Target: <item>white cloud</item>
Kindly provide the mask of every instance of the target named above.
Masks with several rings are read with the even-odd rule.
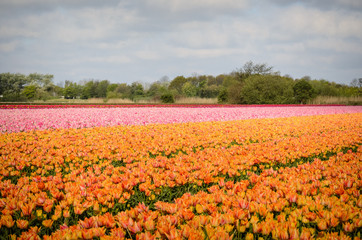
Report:
[[[5,20],[4,25],[0,27],[0,38],[7,37],[28,37],[40,39],[45,39],[57,41],[62,41],[68,43],[79,41],[85,41],[103,39],[107,39],[114,36],[120,36],[122,33],[127,34],[130,27],[138,22],[139,19],[134,12],[118,7],[115,8],[109,7],[103,8],[89,8],[65,10],[66,9],[58,9],[40,14],[34,15],[29,15],[14,19]]]
[[[357,53],[362,54],[362,45],[358,43],[354,42],[348,42],[344,41],[341,39],[332,39],[318,38],[314,38],[316,39],[307,40],[306,43],[307,46],[313,49],[326,50],[332,52],[352,54],[356,54]]]
[[[87,8],[89,9],[73,10],[64,14],[60,12],[57,12],[57,16],[48,16],[49,18],[53,18],[53,22],[58,20],[61,22],[55,25],[53,29],[50,30],[54,38],[68,42],[73,42],[81,40],[87,41],[91,40],[110,39],[115,36],[123,38],[127,38],[130,26],[134,25],[139,19],[131,12],[121,8],[105,8],[99,9]]]
[[[94,46],[96,48],[104,50],[118,50],[124,48],[131,43],[125,40],[122,40],[120,41],[111,42],[113,41],[106,42],[108,41],[98,42],[91,45]]]
[[[146,60],[157,60],[161,58],[160,53],[152,50],[138,50],[140,51],[135,51],[135,56],[136,56],[141,59]]]
[[[246,0],[141,0],[112,0],[106,1],[94,0],[66,1],[54,0],[22,0],[0,1],[0,51],[7,54],[0,55],[0,71],[21,71],[22,67],[28,71],[46,71],[62,77],[58,81],[68,79],[67,74],[71,72],[100,78],[117,79],[121,76],[131,82],[146,79],[157,79],[163,75],[192,73],[195,69],[206,74],[211,73],[223,73],[241,66],[248,60],[267,63],[286,74],[295,75],[295,73],[314,76],[326,74],[325,78],[336,81],[336,72],[343,68],[345,74],[351,62],[362,62],[362,12],[350,9],[360,7],[362,1],[348,0],[308,0],[304,1],[266,0],[258,2]],[[318,65],[324,65],[324,71],[318,70]],[[333,66],[334,71],[328,71],[329,65]],[[329,2],[334,7],[327,7]],[[72,79],[78,79],[73,74]],[[335,66],[339,64],[339,70]]]
[[[38,36],[37,32],[33,31],[30,29],[24,26],[20,26],[16,24],[12,24],[14,25],[6,25],[0,26],[0,39],[18,37],[36,37]]]
[[[277,21],[280,28],[284,33],[289,33],[290,37],[302,36],[309,37],[313,35],[329,37],[340,37],[338,38],[356,37],[362,39],[362,18],[362,13],[351,13],[347,15],[345,12],[331,11],[324,11],[317,9],[313,9],[300,6],[294,6],[285,11]]]
[[[103,63],[120,64],[128,63],[132,62],[131,58],[127,56],[122,56],[112,55],[114,56],[96,57],[87,58],[83,59],[83,60],[87,62]]]
[[[199,1],[191,0],[145,0],[150,5],[159,6],[157,7],[165,8],[173,12],[181,12],[193,10],[198,10],[209,11],[209,10],[222,12],[225,11],[233,11],[237,10],[244,9],[248,6],[248,0],[197,0]]]
[[[180,26],[176,30],[169,33],[167,38],[174,43],[178,45],[190,47],[195,48],[202,48],[223,47],[229,44],[229,39],[228,30],[222,25],[223,24],[192,21],[193,22],[189,22],[178,25]]]
[[[244,53],[246,51],[239,49],[226,48],[212,49],[204,49],[200,48],[196,49],[186,48],[173,48],[172,51],[176,57],[185,58],[215,58],[229,55],[240,54]]]
[[[273,4],[276,4],[283,7],[295,4],[300,4],[308,6],[312,8],[317,8],[322,10],[331,9],[338,10],[345,9],[349,11],[358,11],[362,9],[362,1],[358,0],[306,0],[302,1],[298,0],[272,0]],[[267,3],[272,1],[267,0],[263,2]]]
[[[0,52],[10,52],[14,51],[19,44],[19,41],[10,41],[12,42],[0,43]]]

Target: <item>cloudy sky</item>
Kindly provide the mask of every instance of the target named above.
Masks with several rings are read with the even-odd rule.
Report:
[[[34,72],[53,74],[55,83],[67,80],[78,81],[90,79],[107,79],[112,82],[153,82],[166,75],[171,79],[179,75],[190,76],[194,74],[216,75],[230,72],[242,67],[249,59],[255,63],[266,63],[284,75],[288,74],[294,78],[299,78],[307,75],[315,79],[323,79],[340,83],[349,84],[353,78],[362,78],[362,0],[307,0],[303,1],[279,0],[135,0],[0,0],[0,72],[5,72],[29,74]]]

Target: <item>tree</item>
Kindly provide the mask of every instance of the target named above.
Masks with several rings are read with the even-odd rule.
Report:
[[[99,82],[98,83],[96,89],[95,88],[96,95],[95,97],[101,98],[105,98],[107,95],[107,89],[110,83],[108,80],[103,80]]]
[[[174,99],[173,95],[170,93],[165,93],[163,94],[162,94],[160,98],[163,103],[173,103],[175,102]]]
[[[351,92],[352,90],[352,94],[350,95],[357,96],[361,96],[362,94],[362,78],[357,79],[353,79],[350,85],[352,87]]]
[[[141,84],[137,82],[133,82],[131,85],[131,99],[134,100],[137,98],[138,98],[144,95],[144,89],[142,85],[143,84]]]
[[[245,63],[242,69],[242,73],[243,72],[248,75],[258,74],[262,75],[266,75],[274,73],[273,72],[273,67],[269,66],[265,63],[257,64],[255,64],[251,61],[249,61]]]
[[[233,73],[237,78],[238,80],[242,82],[247,78],[252,75],[268,75],[272,74],[276,75],[274,71],[273,73],[273,67],[269,66],[265,63],[256,64],[251,61],[249,61],[245,63],[243,67],[239,69],[235,72]]]
[[[187,79],[183,76],[177,76],[177,77],[173,79],[170,83],[169,88],[168,86],[169,90],[175,89],[180,95],[182,92],[182,87],[187,81]]]
[[[76,83],[74,83],[68,80],[65,81],[65,86],[63,92],[65,98],[68,99],[75,99],[79,96],[81,95],[82,91],[82,87]]]
[[[220,87],[216,85],[209,85],[204,88],[203,88],[201,93],[201,97],[208,98],[214,98],[218,96],[219,92],[221,87]]]
[[[217,99],[218,97],[218,103],[226,103],[228,100],[228,92],[226,88],[222,88],[219,93]]]
[[[222,89],[218,96],[219,100],[219,101],[226,102],[234,104],[237,104],[241,103],[241,96],[240,92],[242,88],[243,83],[239,81],[237,76],[234,74],[230,74],[232,75],[228,75],[223,78]]]
[[[53,82],[54,75],[48,74],[32,73],[27,76],[29,85],[32,85],[36,87],[37,96],[36,97],[37,99],[41,99],[45,100],[56,94],[55,91],[55,86]]]
[[[293,85],[294,83],[292,79],[286,78],[276,75],[253,75],[246,79],[244,83],[243,87],[241,91],[241,97],[242,103],[251,104],[287,104],[293,102]]]
[[[22,93],[26,98],[30,100],[35,98],[36,97],[37,87],[34,85],[30,85],[26,86],[23,90]]]
[[[314,93],[314,90],[312,86],[309,82],[304,79],[300,79],[302,80],[297,81],[293,87],[295,101],[302,104],[306,104],[308,100],[312,98]]]
[[[3,100],[8,101],[15,101],[22,100],[20,95],[22,91],[26,84],[28,84],[28,79],[25,75],[17,73],[16,74],[10,73],[1,73],[0,76],[0,95],[3,95]]]
[[[362,88],[362,78],[356,79],[356,78],[352,80],[350,84],[351,87],[360,88]]]
[[[168,94],[170,93],[169,88],[168,88],[170,84],[169,79],[167,76],[163,76],[161,79],[151,84],[146,94],[147,96],[152,97],[156,100],[159,100],[161,96],[161,95]]]
[[[338,91],[335,85],[335,84],[332,83],[327,81],[327,80],[322,79],[320,80],[312,80],[308,81],[312,86],[315,91],[316,96],[317,95],[326,96],[338,96]],[[301,79],[306,79],[305,77]]]
[[[42,74],[36,73],[32,73],[28,75],[29,83],[31,85],[36,85],[40,87],[45,89],[50,86],[53,85],[53,80],[54,76],[50,74]]]
[[[195,97],[197,94],[197,88],[190,82],[186,82],[182,87],[182,91],[183,95],[185,95],[187,97]]]
[[[118,87],[116,88],[116,92],[120,94],[121,94],[121,98],[127,98],[131,99],[132,95],[131,97],[131,86],[130,86],[125,83],[118,84]]]

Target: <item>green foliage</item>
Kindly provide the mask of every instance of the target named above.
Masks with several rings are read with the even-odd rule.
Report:
[[[79,96],[81,95],[82,91],[82,87],[79,85],[75,83],[68,81],[66,81],[65,86],[63,92],[64,98],[69,99],[75,99]]]
[[[144,90],[143,86],[139,83],[137,82],[133,82],[131,86],[131,99],[133,100],[137,98],[142,97],[144,94]]]
[[[13,101],[20,97],[20,94],[25,85],[28,83],[28,79],[25,75],[17,73],[18,74],[6,73],[1,73],[0,76],[0,95],[3,95],[3,100],[8,101],[6,100]]]
[[[249,61],[245,63],[243,67],[232,73],[232,74],[234,77],[236,79],[242,83],[242,82],[250,76],[253,75],[267,75],[274,74],[273,71],[273,67],[267,65],[266,63],[256,64],[251,61]]]
[[[152,83],[150,87],[147,91],[146,95],[150,97],[152,97],[156,100],[159,100],[162,95],[167,94],[171,94],[171,92],[168,88],[170,83],[167,76],[160,79],[160,80],[153,83]]]
[[[337,87],[335,83],[332,83],[322,79],[323,80],[311,80],[310,83],[315,91],[316,95],[329,96],[339,96]]]
[[[238,75],[237,75],[233,73],[232,75],[228,75],[223,78],[222,88],[222,92],[219,93],[218,97],[221,102],[226,102],[230,103],[235,104],[241,103],[240,92],[242,87],[242,83],[243,82],[239,81]]]
[[[107,92],[115,92],[118,86],[118,84],[116,84],[112,83],[114,84],[109,84],[107,88]]]
[[[28,75],[28,81],[30,85],[34,85],[45,90],[48,90],[52,88],[54,84],[52,83],[54,76],[50,74],[42,74],[36,73],[32,73]]]
[[[135,82],[130,85],[126,83],[115,83],[111,84],[108,80],[95,80],[83,81],[79,84],[66,80],[64,87],[53,85],[53,75],[47,74],[32,73],[27,76],[19,73],[0,73],[0,101],[10,101],[45,100],[63,95],[66,98],[79,98],[83,99],[94,98],[119,98],[135,100],[144,99],[159,101],[163,95],[171,95],[175,98],[184,97],[218,98],[218,102],[223,103],[239,104],[252,103],[305,103],[312,98],[319,96],[328,97],[358,97],[362,95],[362,79],[354,79],[349,86],[323,80],[312,80],[308,75],[296,81],[289,77],[280,77],[278,73],[273,71],[273,67],[269,66],[265,63],[257,64],[251,61],[244,63],[244,66],[228,74],[221,74],[215,77],[210,75],[200,75],[194,74],[189,77],[177,76],[170,82],[167,76],[163,77],[159,80],[152,83],[146,92],[141,83]]]
[[[25,101],[29,99],[40,99],[45,100],[51,97],[56,95],[56,89],[53,83],[53,75],[45,74],[32,73],[27,76],[22,74],[2,73],[0,75],[0,95],[3,95],[2,101]]]
[[[241,98],[243,103],[248,104],[284,104],[293,103],[293,85],[294,83],[292,79],[275,75],[253,75],[245,80],[243,87],[241,91]]]
[[[109,91],[110,82],[107,80],[97,81],[99,80],[90,80],[85,83],[83,87],[81,87],[80,96],[81,99],[96,98],[103,98],[107,97],[107,92]],[[117,85],[112,85],[112,86],[110,89],[113,89],[117,87]]]
[[[217,95],[218,103],[226,103],[228,100],[228,93],[226,88],[222,88],[220,91],[218,97]]]
[[[314,93],[314,90],[312,86],[309,82],[304,79],[297,81],[293,87],[294,95],[294,97],[297,103],[306,104],[308,100],[309,100],[313,97]]]
[[[129,98],[130,100],[131,96],[131,87],[125,83],[120,83],[122,84],[116,84],[118,85],[116,89],[115,90],[116,93],[121,95],[121,98]]]
[[[169,90],[175,89],[180,94],[182,93],[182,89],[183,85],[187,82],[187,79],[183,76],[177,76],[177,77],[173,79],[170,83],[169,88],[168,86]]]
[[[99,98],[105,98],[107,95],[107,89],[109,85],[110,84],[108,80],[104,80],[100,81],[97,85],[96,90],[96,97]]]
[[[208,85],[206,86],[202,89],[200,89],[200,97],[205,98],[214,98],[218,96],[220,89],[220,87],[216,85]]]
[[[34,99],[36,95],[37,87],[34,85],[29,85],[27,86],[23,89],[22,93],[26,98],[32,100],[30,99]]]
[[[244,103],[242,101],[241,89],[242,90],[244,84],[240,82],[237,82],[229,86],[227,90],[228,94],[228,103],[235,104],[240,104]]]
[[[173,103],[175,102],[174,97],[171,93],[166,93],[162,95],[161,96],[160,98],[163,103]]]
[[[190,82],[186,82],[182,87],[182,91],[183,95],[185,95],[187,97],[195,97],[197,94],[197,90],[196,86],[195,86]]]
[[[267,75],[272,74],[273,67],[269,66],[265,63],[259,64],[255,64],[251,61],[247,61],[249,62],[246,62],[241,70],[244,74],[249,76],[252,75],[258,74],[259,75]]]

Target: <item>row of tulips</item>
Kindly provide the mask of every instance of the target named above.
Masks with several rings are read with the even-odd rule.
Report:
[[[0,132],[13,132],[65,128],[80,128],[104,126],[125,125],[139,125],[177,123],[214,121],[226,121],[246,119],[265,118],[276,118],[297,116],[335,114],[356,113],[362,113],[362,106],[307,106],[303,107],[297,106],[284,106],[276,107],[264,106],[254,107],[236,106],[234,107],[180,107],[176,108],[154,107],[102,108],[63,108],[41,109],[0,109]]]
[[[251,191],[263,195],[263,191],[256,191],[260,177],[267,172],[272,178],[277,178],[283,171],[274,171],[281,166],[286,167],[299,166],[313,156],[339,153],[343,147],[359,146],[361,139],[361,114],[338,115],[251,120],[240,121],[138,126],[123,126],[88,129],[65,129],[5,134],[1,135],[0,159],[3,164],[0,168],[1,180],[0,191],[1,229],[2,233],[21,235],[28,238],[31,234],[48,235],[55,231],[66,236],[65,231],[78,234],[69,236],[86,238],[114,234],[128,234],[127,237],[148,237],[161,235],[169,238],[181,236],[179,231],[184,224],[173,223],[176,230],[172,229],[168,232],[159,232],[163,225],[157,221],[166,212],[173,216],[166,216],[164,221],[176,218],[177,223],[180,213],[184,217],[181,222],[194,229],[192,223],[188,224],[188,216],[197,213],[196,209],[186,209],[178,213],[176,205],[179,199],[192,199],[187,191],[195,193],[196,198],[204,198],[197,193],[202,190],[211,195],[217,186],[231,190],[238,184],[240,192]],[[243,236],[247,233],[260,235],[260,232],[254,232],[252,225],[244,225],[250,230],[238,231],[241,223],[232,222],[223,231],[201,228],[209,236]],[[138,217],[130,219],[127,211],[149,212],[152,217],[147,225],[138,222]],[[359,161],[345,162],[359,170],[361,154],[360,150],[356,153],[347,153]],[[173,189],[180,189],[185,186],[184,191],[167,201],[157,202],[173,194]],[[354,181],[345,184],[360,189],[361,175],[357,174]],[[300,189],[302,194],[308,196],[308,192],[319,193],[318,189]],[[311,182],[297,177],[304,186]],[[353,231],[340,230],[345,233],[354,232],[357,224],[353,223]],[[320,177],[313,180],[319,183],[324,177]],[[227,193],[215,192],[216,195],[223,196]],[[272,188],[279,186],[276,181]],[[266,212],[274,211],[266,207]],[[290,179],[281,178],[289,183]],[[225,205],[219,202],[217,207]],[[348,220],[351,225],[354,218]],[[312,226],[302,225],[307,229]],[[312,231],[310,236],[317,236]],[[299,235],[303,229],[298,228]],[[347,169],[346,165],[339,169]],[[221,227],[225,225],[218,222]],[[279,204],[285,204],[280,200]]]
[[[36,238],[42,230],[45,234],[50,231],[58,216],[64,222],[59,228],[48,235],[42,235],[46,239],[91,239],[95,237],[101,237],[105,239],[117,239],[126,237],[140,239],[155,239],[159,238],[178,239],[229,239],[236,238],[241,239],[266,238],[271,237],[275,239],[348,239],[352,236],[359,240],[359,232],[362,226],[362,199],[359,190],[362,186],[361,177],[361,146],[355,153],[349,150],[346,154],[340,153],[323,162],[316,158],[313,163],[302,164],[295,168],[265,169],[258,175],[252,172],[247,179],[239,182],[227,181],[222,178],[214,185],[194,195],[186,193],[172,203],[159,202],[155,204],[157,210],[152,210],[143,203],[113,215],[106,211],[96,209],[94,216],[87,217],[81,220],[76,224],[68,226],[70,215],[69,210],[60,208],[56,209],[51,219],[46,219],[46,213],[41,210],[36,210],[36,218],[41,221],[43,230],[37,226],[23,232],[19,239]],[[3,217],[2,222],[8,227],[17,225],[18,229],[29,225],[27,220],[14,220],[10,217]]]
[[[9,105],[3,104],[5,105],[0,105],[0,109],[38,109],[61,108],[114,108],[143,107],[149,108],[150,107],[196,107],[198,108],[203,107],[201,108],[210,107],[229,107],[238,106],[236,105],[229,105],[209,104],[205,105],[199,104],[124,104],[120,105],[116,104],[65,104],[58,105],[60,104],[42,104],[34,105],[28,104],[30,105],[24,104],[13,104]],[[249,105],[252,106],[259,106],[257,105]],[[334,106],[341,106],[339,105],[331,105]],[[273,106],[277,106],[279,105],[275,105]]]
[[[175,107],[190,107],[194,108],[223,107],[241,107],[239,106],[246,107],[285,107],[296,106],[300,107],[307,106],[321,106],[319,105],[303,105],[291,104],[287,105],[283,104],[279,104],[257,105],[245,105],[223,104],[121,104],[123,105],[115,104],[58,104],[39,104],[35,105],[29,104],[0,104],[0,109],[26,109],[59,108],[103,108],[116,107],[120,108],[135,107]],[[325,106],[345,106],[343,105],[328,104],[330,105],[322,105]]]
[[[252,173],[248,180],[237,182],[229,181],[225,182],[223,178],[219,179],[218,183],[207,190],[193,195],[186,193],[173,203],[157,202],[155,211],[149,209],[145,204],[141,203],[135,207],[119,213],[113,216],[108,213],[87,218],[79,221],[77,225],[71,226],[64,225],[45,239],[68,239],[102,237],[106,239],[116,239],[128,237],[139,239],[236,239],[262,239],[266,238],[281,239],[348,239],[352,236],[359,240],[362,226],[362,198],[360,191],[362,186],[361,175],[361,159],[362,147],[355,153],[349,151],[345,154],[341,153],[323,162],[317,159],[312,163],[302,164],[295,168],[283,168],[276,171],[272,169],[265,170],[259,175]],[[29,237],[35,231],[29,231],[22,236]]]

